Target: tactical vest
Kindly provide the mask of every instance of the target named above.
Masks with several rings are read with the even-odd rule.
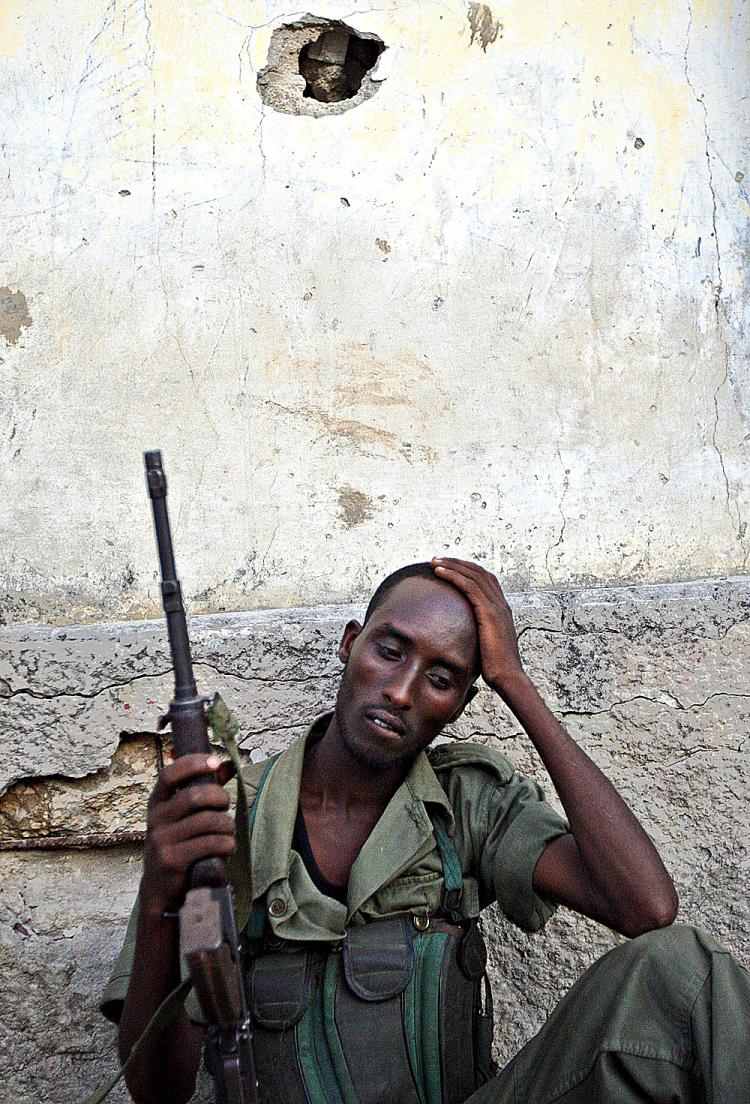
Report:
[[[486,947],[475,921],[466,919],[461,912],[462,875],[459,857],[440,814],[431,817],[442,861],[444,886],[442,907],[436,916],[408,915],[373,922],[348,930],[340,944],[297,944],[268,939],[265,900],[255,901],[246,930],[246,983],[261,1104],[459,1104],[495,1073],[491,1058],[492,1004],[486,973]],[[260,788],[250,811],[250,831],[255,818]]]

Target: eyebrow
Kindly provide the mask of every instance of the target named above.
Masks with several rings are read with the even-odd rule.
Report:
[[[376,632],[390,636],[406,645],[413,644],[413,639],[389,621],[376,628]],[[461,677],[466,676],[469,672],[469,668],[454,661],[449,660],[444,657],[440,657],[435,664],[444,667],[448,670]]]

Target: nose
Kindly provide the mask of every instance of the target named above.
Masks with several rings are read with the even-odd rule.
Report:
[[[418,672],[410,666],[405,665],[394,672],[391,678],[383,689],[384,698],[397,710],[408,710],[413,703],[414,691]]]

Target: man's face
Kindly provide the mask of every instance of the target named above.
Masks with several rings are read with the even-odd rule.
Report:
[[[436,737],[442,729],[462,711],[479,668],[477,625],[469,603],[454,587],[436,580],[409,578],[396,585],[374,611],[363,629],[354,621],[347,625],[338,654],[346,666],[337,698],[336,718],[343,742],[354,760],[371,769],[382,769],[408,763]]]

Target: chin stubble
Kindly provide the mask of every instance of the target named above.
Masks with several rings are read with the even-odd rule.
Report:
[[[353,739],[344,720],[342,711],[337,700],[335,711],[336,718],[343,745],[354,761],[366,769],[373,771],[380,771],[404,761],[411,757],[406,755],[400,756],[396,753],[380,755],[376,752],[360,746]]]

